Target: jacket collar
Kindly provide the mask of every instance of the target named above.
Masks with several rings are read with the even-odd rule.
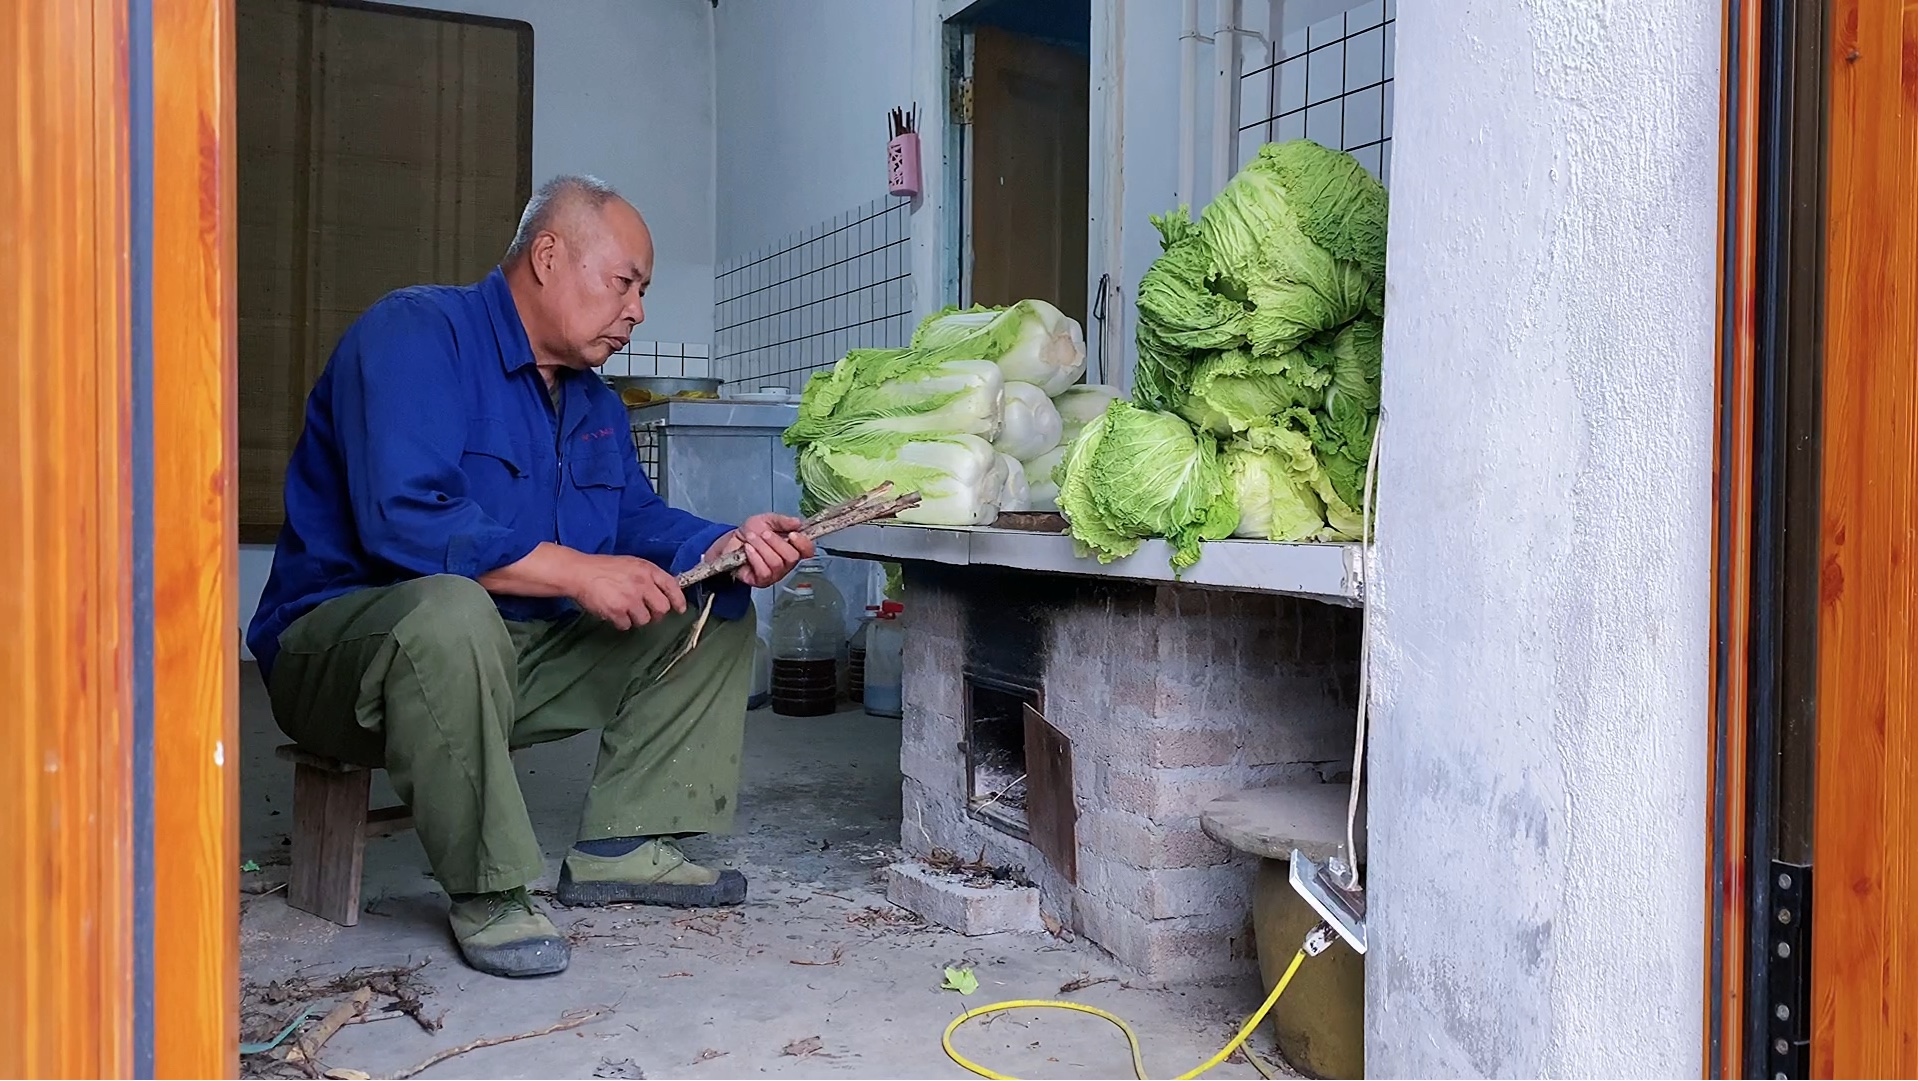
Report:
[[[502,270],[496,267],[476,287],[484,301],[495,334],[503,367],[509,374],[534,365],[536,361],[513,297]]]

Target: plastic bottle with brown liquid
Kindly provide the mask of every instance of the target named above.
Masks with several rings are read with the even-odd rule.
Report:
[[[882,609],[880,605],[869,605],[847,644],[846,696],[850,702],[858,703],[864,700],[864,672],[868,638],[872,624]]]
[[[843,614],[818,601],[811,583],[802,581],[792,585],[774,617],[772,638],[771,705],[775,714],[797,717],[823,716],[836,712],[838,704],[838,657],[843,638]]]

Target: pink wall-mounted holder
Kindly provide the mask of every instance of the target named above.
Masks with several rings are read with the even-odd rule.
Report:
[[[896,196],[917,196],[921,189],[921,160],[919,135],[909,130],[893,138],[888,144],[887,158],[890,193]]]

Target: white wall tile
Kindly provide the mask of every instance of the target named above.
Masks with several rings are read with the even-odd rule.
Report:
[[[715,336],[711,343],[670,343],[655,348],[668,368],[690,374],[704,372],[738,386],[781,385],[802,388],[809,374],[837,363],[850,348],[904,346],[910,336],[909,203],[884,196],[808,226],[763,249],[729,259],[716,286]]]

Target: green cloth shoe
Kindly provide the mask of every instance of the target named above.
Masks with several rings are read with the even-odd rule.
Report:
[[[505,977],[523,977],[556,974],[568,968],[571,948],[547,916],[535,909],[525,887],[509,891],[464,895],[453,900],[448,917],[460,949],[471,967],[484,973]]]
[[[557,892],[560,903],[570,906],[591,906],[611,904],[636,904],[687,908],[737,905],[744,902],[748,883],[738,870],[715,871],[690,862],[671,840],[654,839],[619,857],[597,856],[574,849],[569,852],[562,865]]]

